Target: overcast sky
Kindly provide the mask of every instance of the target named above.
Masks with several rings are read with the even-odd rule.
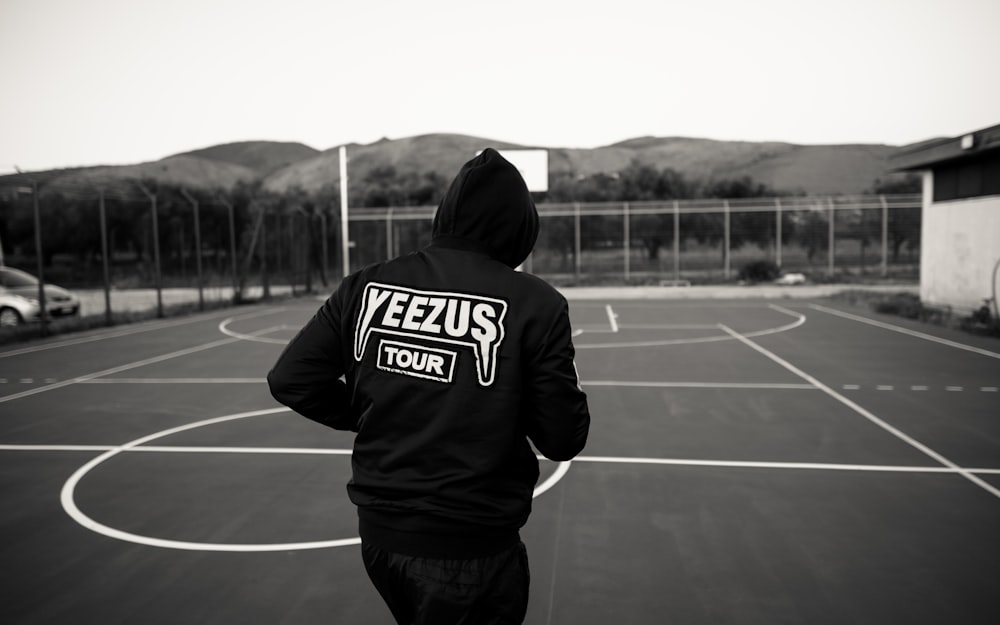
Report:
[[[953,136],[1000,123],[1000,3],[996,0],[561,0],[279,0],[0,0],[0,173],[82,165],[137,163],[215,144],[249,140],[297,141],[321,150],[342,144],[433,133],[459,133],[533,146],[590,148],[645,135],[802,143],[878,143],[902,145],[938,136]]]

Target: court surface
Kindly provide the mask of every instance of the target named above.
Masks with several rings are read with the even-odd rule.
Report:
[[[528,624],[975,624],[1000,623],[1000,343],[816,299],[723,301],[571,300],[578,366],[594,417],[588,447],[572,464],[544,461],[532,515],[522,532],[533,572]],[[346,496],[351,435],[328,430],[282,409],[270,396],[263,378],[285,343],[320,304],[305,298],[279,305],[246,307],[0,348],[0,622],[16,624],[393,623],[360,563],[355,511]]]

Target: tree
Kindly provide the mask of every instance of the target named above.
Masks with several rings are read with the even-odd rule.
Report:
[[[828,250],[829,224],[827,218],[819,211],[809,211],[804,218],[795,227],[795,237],[806,250],[808,259],[811,264],[817,252]]]
[[[895,208],[889,211],[887,229],[892,249],[893,262],[898,262],[900,251],[904,243],[909,243],[908,247],[913,248],[919,246],[921,230],[921,210],[917,208]],[[876,180],[872,190],[875,194],[884,195],[918,193],[922,192],[922,178],[918,174],[908,173],[904,177],[885,181]]]

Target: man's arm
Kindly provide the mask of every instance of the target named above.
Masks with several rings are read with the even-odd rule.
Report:
[[[548,331],[534,355],[526,364],[523,410],[526,414],[527,434],[538,450],[548,459],[558,461],[569,460],[581,452],[586,443],[589,431],[590,417],[586,396],[580,387],[574,360],[575,350],[572,341],[567,305],[564,300],[557,316],[551,321]]]
[[[269,387],[273,397],[299,414],[329,427],[342,430],[357,430],[356,419],[351,415],[349,394],[346,384],[340,379],[347,369],[343,359],[339,295],[334,293],[286,347],[267,376]]]

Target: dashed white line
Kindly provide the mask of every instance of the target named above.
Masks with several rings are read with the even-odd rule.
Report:
[[[146,323],[120,330],[58,341],[0,352],[0,358],[2,358],[51,349],[70,346],[146,332],[194,323],[215,317],[233,314],[231,309],[222,311],[199,314],[199,316],[167,321]],[[276,313],[286,309],[280,308],[271,308],[267,314]]]
[[[798,383],[759,383],[717,382],[682,382],[660,381],[628,381],[606,380],[581,381],[582,386],[587,387],[593,386],[610,387],[666,388],[697,388],[720,389],[783,389],[816,390],[813,385]]]
[[[951,460],[881,419],[869,411],[802,370],[758,344],[724,325],[720,324],[720,328],[749,347],[814,385],[834,399],[844,404],[872,423],[940,463],[951,468],[964,477],[995,497],[1000,498],[1000,489],[983,480],[955,463]]]
[[[8,395],[0,396],[0,403],[6,402],[64,387],[74,384],[80,383],[148,365],[183,356],[243,340],[231,337],[202,344],[119,366],[38,387]],[[273,314],[273,310],[266,311],[240,316],[242,320],[269,314]],[[262,334],[273,330],[269,328],[260,331]]]
[[[97,378],[80,381],[81,384],[261,384],[266,382],[266,378],[252,378],[249,377],[245,378]]]

